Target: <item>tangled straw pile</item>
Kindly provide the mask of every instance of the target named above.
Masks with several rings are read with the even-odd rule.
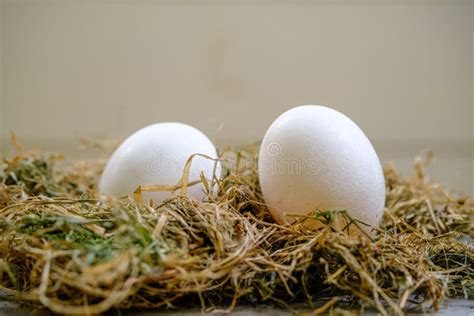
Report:
[[[143,205],[131,197],[118,199],[99,198],[94,188],[101,169],[100,164],[77,164],[66,172],[55,169],[56,157],[37,153],[21,153],[4,161],[0,169],[0,289],[4,299],[44,306],[57,313],[99,313],[114,308],[162,308],[200,306],[204,312],[225,306],[229,311],[238,304],[274,303],[282,305],[305,301],[315,313],[331,309],[373,307],[383,314],[390,313],[403,314],[413,302],[429,302],[436,309],[444,297],[474,298],[474,258],[472,246],[458,239],[463,236],[473,237],[474,202],[466,197],[455,197],[444,192],[441,187],[428,183],[421,161],[416,164],[416,176],[404,180],[390,167],[385,168],[387,200],[383,222],[377,234],[371,238],[357,232],[357,228],[344,212],[315,211],[310,215],[326,224],[322,230],[310,231],[305,228],[303,219],[292,225],[282,226],[273,222],[264,205],[258,183],[255,149],[227,152],[224,178],[218,181],[218,194],[209,194],[207,202],[201,202],[179,195],[159,205]],[[321,297],[330,298],[324,306],[311,306],[312,302]]]

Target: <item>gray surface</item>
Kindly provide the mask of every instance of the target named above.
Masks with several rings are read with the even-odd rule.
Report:
[[[435,312],[429,310],[427,305],[423,314],[423,311],[411,313],[407,313],[407,315],[420,315],[424,314],[442,316],[474,316],[474,300],[455,299],[445,300],[439,311]],[[271,315],[275,316],[292,315],[290,311],[285,309],[269,306],[253,307],[239,306],[231,313],[234,315]],[[111,314],[150,316],[155,315],[201,315],[201,310],[197,308],[193,308],[191,309],[183,309],[175,311],[165,311],[155,312],[151,310],[111,312]],[[43,315],[50,315],[51,313],[46,310],[33,310],[26,308],[18,307],[12,304],[4,302],[0,302],[0,315],[20,316],[33,314],[38,316]],[[294,308],[296,312],[307,312],[309,309],[300,305],[291,306]],[[377,311],[367,311],[362,315],[377,315]]]

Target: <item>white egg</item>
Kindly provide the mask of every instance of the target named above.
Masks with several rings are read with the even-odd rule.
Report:
[[[381,219],[385,202],[385,186],[383,170],[375,150],[362,130],[350,119],[342,113],[324,106],[304,105],[289,110],[278,117],[269,128],[264,136],[260,150],[258,167],[261,187],[265,201],[273,217],[280,223],[292,222],[295,218],[288,214],[306,215],[311,212],[317,211],[346,210],[349,216],[373,227],[377,226]],[[321,224],[314,221],[307,226],[317,227]]]
[[[136,132],[127,138],[116,150],[110,158],[106,165],[99,183],[99,190],[101,194],[108,195],[121,196],[133,193],[139,185],[176,185],[183,175],[185,165],[190,156],[197,153],[213,158],[217,158],[216,148],[205,134],[193,127],[182,123],[166,122],[148,126]],[[220,177],[221,168],[220,163],[200,156],[193,156],[189,177],[189,182],[199,180],[201,171],[208,180],[212,179],[215,165],[215,176]],[[162,191],[158,192],[144,192],[143,197],[145,201],[152,199],[157,203],[171,196],[172,192]],[[189,187],[186,194],[200,200],[205,197],[204,186],[200,183]]]

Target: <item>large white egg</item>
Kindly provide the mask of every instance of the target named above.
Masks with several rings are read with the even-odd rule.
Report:
[[[132,194],[139,185],[176,185],[183,175],[185,165],[190,156],[197,153],[213,158],[217,158],[216,148],[205,134],[193,127],[185,124],[172,122],[166,122],[148,126],[139,130],[127,138],[116,150],[107,162],[99,183],[99,190],[101,194],[119,196]],[[214,174],[215,161],[199,156],[193,156],[189,177],[189,182],[199,180],[201,171],[207,179],[211,180]],[[172,192],[164,191],[157,192],[143,192],[144,200],[152,199],[157,203],[171,196]],[[202,200],[205,196],[204,187],[201,183],[187,188],[187,195]],[[217,161],[215,177],[220,177],[221,167]]]
[[[343,114],[328,107],[312,105],[304,105],[289,110],[278,117],[269,128],[264,136],[260,150],[258,167],[261,187],[265,201],[276,222],[283,223],[293,222],[294,218],[287,215],[292,214],[306,215],[314,211],[346,210],[349,216],[373,227],[378,225],[382,216],[385,200],[385,187],[383,170],[375,150],[364,133],[353,121]],[[307,226],[317,227],[321,226],[316,221]]]

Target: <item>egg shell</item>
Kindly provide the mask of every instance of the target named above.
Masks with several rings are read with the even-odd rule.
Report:
[[[281,224],[294,221],[288,214],[306,215],[313,211],[346,210],[349,216],[373,227],[378,225],[382,217],[385,201],[385,186],[383,170],[374,148],[364,133],[353,121],[343,114],[328,107],[313,105],[304,105],[289,110],[278,117],[267,130],[262,142],[259,155],[259,178],[264,199],[275,220]],[[320,223],[313,221],[311,228],[320,227]]]
[[[185,165],[190,156],[197,153],[206,155],[212,158],[217,158],[217,152],[215,147],[208,137],[196,128],[185,124],[172,122],[165,122],[148,126],[139,130],[127,138],[115,151],[107,162],[99,183],[99,190],[101,194],[106,195],[122,196],[133,193],[139,185],[176,185],[183,175]],[[193,156],[189,177],[189,182],[200,179],[201,171],[208,180],[212,179],[215,166],[215,176],[219,178],[221,171],[220,163],[200,156]],[[171,196],[172,192],[161,191],[159,192],[143,192],[143,200],[153,199],[157,204]],[[188,187],[187,195],[200,200],[205,199],[204,187],[202,183]]]

